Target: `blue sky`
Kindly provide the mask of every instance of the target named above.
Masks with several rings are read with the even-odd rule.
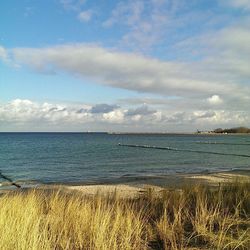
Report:
[[[0,2],[0,131],[127,131],[168,132],[194,131],[197,129],[211,129],[221,126],[249,126],[250,116],[248,109],[250,92],[249,82],[250,74],[250,0],[214,0],[210,1],[186,0],[149,0],[119,1],[57,0],[47,1],[12,0]],[[91,112],[97,108],[101,112]]]

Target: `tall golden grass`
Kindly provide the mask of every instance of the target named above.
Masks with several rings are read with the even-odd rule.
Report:
[[[25,250],[30,249],[38,250],[49,249],[111,249],[193,249],[250,249],[250,183],[241,183],[240,182],[213,188],[206,186],[192,186],[174,190],[166,189],[159,194],[151,190],[136,198],[125,199],[117,198],[115,194],[107,197],[96,194],[93,198],[82,194],[74,192],[70,193],[58,190],[50,191],[33,190],[23,193],[11,193],[0,196],[0,249],[8,250],[19,249]]]

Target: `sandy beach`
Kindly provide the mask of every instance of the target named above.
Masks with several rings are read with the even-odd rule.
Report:
[[[110,184],[88,185],[62,185],[61,187],[69,190],[73,190],[82,192],[87,195],[94,195],[97,193],[104,195],[110,195],[115,193],[119,197],[127,198],[134,197],[139,194],[144,192],[148,189],[152,189],[157,192],[161,191],[164,188],[175,189],[185,185],[203,184],[212,186],[216,186],[221,183],[225,183],[240,180],[250,181],[250,171],[233,171],[231,172],[225,172],[205,174],[181,174],[171,175],[159,177],[150,177],[138,178],[135,180],[127,181],[122,183]]]

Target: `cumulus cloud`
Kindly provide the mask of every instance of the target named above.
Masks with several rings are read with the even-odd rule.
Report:
[[[81,11],[78,15],[78,19],[83,22],[87,22],[91,20],[93,13],[91,10],[87,10],[85,11]]]
[[[7,53],[6,49],[4,47],[0,46],[0,59],[3,59],[1,60],[6,61],[8,56]]]
[[[85,3],[86,3],[86,0],[60,0],[60,2],[65,10],[67,11],[71,11],[76,13],[76,15],[77,19],[81,22],[85,22],[86,23],[88,22],[92,19],[94,12],[92,9],[87,9],[87,10],[83,8]]]
[[[3,122],[16,122],[17,124],[24,123],[35,123],[40,121],[48,124],[52,123],[69,122],[75,122],[86,119],[91,118],[91,114],[85,113],[80,114],[73,110],[65,106],[56,104],[46,103],[46,102],[41,104],[24,99],[16,99],[6,104],[0,105],[0,120]]]
[[[168,123],[177,124],[175,125],[179,124],[183,124],[185,120],[186,122],[190,120],[189,119],[185,112],[176,112],[171,115],[166,116],[165,119]]]
[[[106,113],[103,114],[103,118],[104,120],[109,122],[112,123],[120,123],[124,122],[124,112],[121,110],[116,110]]]
[[[158,111],[149,109],[149,107],[145,105],[138,107],[134,109],[129,109],[126,113],[127,116],[145,115],[149,115],[153,114],[157,112]]]
[[[197,111],[193,113],[195,117],[195,118],[202,119],[207,118],[211,118],[215,116],[217,114],[213,111],[209,110],[210,111]]]
[[[26,130],[27,131],[40,131],[44,129],[47,131],[82,131],[86,130],[107,131],[122,131],[126,132],[135,131],[135,127],[139,132],[148,131],[166,131],[166,127],[170,131],[195,131],[195,127],[212,129],[215,126],[224,126],[247,125],[250,121],[250,114],[245,112],[239,111],[211,110],[195,110],[191,111],[187,109],[182,112],[174,111],[170,109],[161,109],[155,110],[145,105],[128,109],[122,107],[106,110],[104,108],[102,113],[99,109],[97,113],[92,113],[92,109],[98,105],[91,106],[82,104],[74,105],[70,104],[40,103],[24,99],[16,99],[7,103],[0,103],[0,130],[4,131],[12,129],[12,131]]]
[[[120,108],[119,107],[118,105],[100,104],[97,104],[91,108],[90,111],[90,112],[95,114],[96,112],[96,114],[101,113],[108,113],[115,110],[116,109]]]
[[[195,124],[198,127],[204,128],[204,127],[209,129],[217,127],[233,127],[241,125],[246,126],[248,126],[250,119],[249,114],[245,112],[241,111],[231,112],[223,110],[216,110],[214,111],[210,110],[208,111],[196,111],[191,115],[190,119],[194,125]]]
[[[219,97],[221,96],[215,95],[212,96],[207,99],[208,103],[214,105],[218,105],[222,103],[224,101]]]

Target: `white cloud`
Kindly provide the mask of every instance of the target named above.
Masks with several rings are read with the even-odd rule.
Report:
[[[112,111],[108,113],[104,113],[103,115],[103,119],[106,121],[113,123],[122,123],[124,120],[124,112],[121,110],[116,110]]]
[[[147,1],[139,0],[129,0],[127,1],[117,1],[116,5],[112,10],[108,18],[103,22],[103,26],[107,28],[122,28],[124,32],[116,45],[123,49],[125,48],[133,51],[142,52],[146,54],[151,54],[154,49],[158,50],[160,46],[162,52],[167,56],[178,53],[179,52],[169,50],[168,48],[176,43],[176,41],[180,41],[195,34],[199,33],[199,28],[194,29],[191,27],[199,27],[201,24],[206,27],[209,26],[209,30],[214,26],[216,26],[215,16],[211,10],[202,10],[199,8],[200,4],[196,1],[170,0],[151,0]],[[190,32],[182,32],[187,29]]]
[[[80,11],[82,5],[85,4],[86,0],[60,0],[61,5],[62,3],[63,8],[67,10]]]
[[[159,1],[146,1],[136,0],[132,1],[119,1],[112,11],[110,16],[107,20],[103,22],[103,27],[109,28],[116,25],[125,26],[127,31],[122,37],[120,43],[122,47],[129,47],[135,50],[140,51],[146,51],[150,49],[154,44],[159,42],[163,34],[162,30],[166,31],[166,27],[164,27],[169,19],[168,18],[168,13],[165,12],[166,8],[161,8],[164,3],[160,3]]]
[[[182,112],[174,111],[170,108],[165,107],[160,110],[154,110],[150,107],[146,106],[142,106],[130,108],[130,111],[126,108],[121,107],[111,111],[104,110],[103,113],[92,113],[92,108],[98,105],[91,105],[80,104],[74,105],[70,104],[40,103],[24,99],[16,99],[8,103],[0,103],[0,131],[18,131],[22,130],[29,131],[84,131],[88,130],[105,131],[136,131],[137,128],[139,132],[148,131],[170,131],[174,132],[179,131],[195,131],[196,128],[203,129],[211,129],[215,127],[229,127],[242,125],[246,126],[250,121],[250,113],[239,111],[211,110],[196,110],[190,111],[188,107]]]
[[[97,126],[102,123],[115,124],[129,126],[133,123],[143,127],[152,124],[158,128],[171,124],[181,126],[209,126],[214,124],[231,126],[240,124],[248,126],[249,118],[250,88],[249,84],[250,70],[250,38],[249,21],[243,19],[230,26],[215,30],[211,29],[207,32],[188,39],[184,39],[173,47],[168,47],[167,53],[171,53],[170,49],[174,47],[173,54],[180,54],[181,61],[167,60],[162,60],[133,53],[124,53],[117,50],[83,44],[70,44],[62,46],[54,46],[46,48],[22,48],[6,49],[0,46],[0,58],[12,60],[11,65],[27,65],[40,73],[54,73],[67,72],[72,75],[85,78],[92,82],[118,88],[131,90],[143,94],[153,95],[155,99],[137,100],[125,100],[121,103],[126,106],[126,110],[117,105],[100,104],[85,108],[74,109],[58,105],[48,104],[39,105],[34,103],[30,104],[22,102],[22,108],[17,108],[12,102],[12,109],[19,113],[23,113],[22,119],[33,116],[55,123],[59,120],[81,122],[96,122]],[[111,16],[104,25],[108,26],[123,25],[128,32],[123,35],[123,42],[128,43],[134,42],[137,47],[150,47],[161,38],[161,29],[164,24],[164,32],[168,35],[170,30],[177,26],[179,27],[189,21],[188,17],[192,19],[192,13],[186,14],[173,25],[173,21],[176,21],[176,12],[183,1],[163,1],[159,0],[147,1],[137,1],[118,3]],[[234,1],[229,2],[235,7],[247,10],[249,1]],[[68,6],[72,6],[73,2],[79,7],[84,2],[73,1],[65,1]],[[169,8],[167,15],[163,15],[165,10],[161,5],[173,3]],[[90,17],[83,11],[82,17],[84,21],[88,21]],[[140,108],[144,102],[152,106]],[[73,9],[80,14],[81,8]],[[50,105],[49,111],[45,109]],[[7,111],[4,116],[8,117]],[[39,108],[39,112],[35,112]]]
[[[146,105],[143,105],[134,109],[129,109],[126,113],[127,116],[145,115],[149,115],[153,114],[157,112],[158,111],[154,110],[148,109],[150,108]]]
[[[193,123],[194,123],[202,127],[214,128],[217,127],[233,127],[241,125],[245,126],[249,126],[248,125],[250,121],[250,115],[245,112],[237,111],[239,112],[231,112],[223,110],[217,110],[213,111],[209,110],[210,111],[197,111],[193,113],[193,117],[192,116],[191,120],[193,119]]]
[[[210,111],[195,111],[193,114],[196,119],[205,119],[209,118],[209,119],[214,117],[216,114],[214,111],[208,110]]]
[[[238,81],[232,82],[231,77],[227,78],[227,75],[217,71],[217,66],[205,63],[183,63],[163,61],[130,53],[121,53],[105,49],[101,47],[91,46],[82,44],[72,45],[58,46],[40,49],[24,48],[18,48],[11,50],[15,62],[22,64],[26,64],[40,72],[59,72],[62,70],[74,75],[91,78],[97,83],[130,90],[168,95],[183,96],[204,96],[213,94],[214,92],[225,95],[246,96],[248,95],[250,89],[243,85],[239,87],[240,78],[242,77],[239,72],[234,76]],[[222,62],[218,62],[220,67]]]
[[[89,22],[91,20],[93,13],[93,11],[89,10],[85,10],[87,11],[83,11],[78,14],[78,19],[83,22]]]
[[[141,17],[144,7],[144,3],[141,1],[131,1],[127,2],[118,2],[115,8],[112,10],[111,17],[106,20],[103,24],[105,27],[109,27],[116,24],[121,22],[122,23],[128,25],[132,25],[136,22],[140,21]]]
[[[7,123],[15,123],[19,124],[26,123],[34,123],[39,122],[47,124],[48,127],[50,123],[60,124],[62,121],[67,123],[74,122],[79,122],[79,121],[83,122],[90,121],[87,119],[91,118],[91,114],[85,113],[78,114],[75,110],[63,105],[44,103],[41,104],[24,99],[16,99],[8,103],[0,105],[0,121]]]
[[[224,0],[224,3],[231,5],[233,7],[237,8],[241,8],[245,10],[248,10],[249,12],[250,8],[250,1],[248,0],[226,0],[226,1]]]
[[[209,104],[214,105],[218,105],[222,103],[224,101],[219,97],[221,96],[215,95],[212,96],[207,99],[207,100]]]
[[[0,46],[0,59],[3,59],[1,60],[6,61],[8,56],[6,49],[4,47]]]
[[[86,2],[86,0],[60,0],[60,2],[65,10],[75,12],[76,14],[77,19],[82,22],[88,22],[91,20],[94,13],[94,11],[90,9],[86,10],[83,10],[83,6]]]

